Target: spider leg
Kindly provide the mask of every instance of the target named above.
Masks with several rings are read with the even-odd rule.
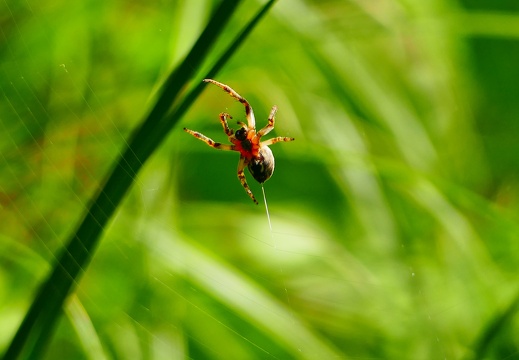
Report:
[[[220,113],[219,117],[223,127],[224,131],[228,137],[233,135],[233,130],[229,128],[227,121],[227,118],[232,119],[232,115],[231,117],[228,113]]]
[[[252,108],[246,99],[240,95],[230,87],[224,84],[211,79],[204,79],[203,82],[209,82],[221,88],[226,92],[232,97],[237,100],[244,105],[245,109],[246,117],[248,124],[249,129],[255,129],[255,119],[254,114]]]
[[[274,137],[276,138],[272,138],[263,142],[261,142],[261,146],[267,146],[280,142],[288,142],[293,141],[296,139],[289,137]]]
[[[246,181],[245,175],[243,171],[248,162],[245,157],[241,156],[238,165],[238,170],[237,174],[240,181],[242,185],[249,196],[254,202],[254,203],[258,204],[258,202],[255,198],[249,186]]]
[[[274,129],[275,117],[275,115],[277,111],[277,106],[273,105],[272,109],[268,118],[268,122],[266,126],[259,131],[257,133],[257,137],[259,137],[263,136],[267,134],[272,130]]]
[[[198,132],[185,128],[184,127],[184,131],[190,134],[196,138],[202,141],[211,147],[221,150],[236,150],[234,145],[222,144],[218,142],[216,142],[208,137]]]

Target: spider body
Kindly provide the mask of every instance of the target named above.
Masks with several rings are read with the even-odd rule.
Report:
[[[205,79],[204,82],[209,82],[221,88],[232,97],[244,105],[246,114],[247,124],[240,122],[237,123],[242,127],[235,131],[228,126],[227,119],[233,119],[228,113],[220,113],[220,121],[224,131],[228,137],[230,144],[224,144],[217,142],[198,132],[184,128],[184,131],[199,139],[215,149],[236,151],[240,153],[240,157],[238,165],[238,177],[242,185],[249,196],[257,205],[258,203],[248,185],[243,171],[246,165],[249,171],[256,181],[262,184],[272,176],[275,163],[273,154],[268,146],[280,142],[294,141],[294,138],[286,137],[276,137],[265,141],[261,141],[261,137],[267,134],[274,128],[275,116],[278,107],[273,106],[269,116],[267,126],[256,132],[254,113],[248,101],[228,86],[211,79]]]

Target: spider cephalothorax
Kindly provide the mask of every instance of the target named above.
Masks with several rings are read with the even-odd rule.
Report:
[[[198,132],[184,128],[185,131],[204,142],[211,147],[222,150],[230,150],[240,152],[240,157],[238,165],[238,178],[245,189],[247,193],[256,204],[258,203],[246,181],[243,169],[247,166],[253,177],[261,184],[268,180],[272,175],[275,163],[273,154],[268,146],[278,142],[284,142],[293,141],[295,138],[285,137],[276,137],[262,142],[260,139],[274,128],[275,116],[278,108],[274,105],[269,115],[267,125],[256,133],[255,120],[253,111],[247,100],[240,95],[228,86],[211,79],[206,79],[203,81],[212,83],[220,87],[232,97],[237,100],[245,106],[245,110],[247,123],[237,122],[241,127],[235,131],[228,126],[227,119],[233,119],[228,113],[221,113],[220,118],[223,128],[231,144],[222,144],[215,141]]]

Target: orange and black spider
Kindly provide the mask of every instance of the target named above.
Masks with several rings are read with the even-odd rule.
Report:
[[[260,139],[274,128],[274,117],[277,111],[277,107],[273,106],[268,119],[268,124],[256,133],[255,122],[255,118],[252,109],[247,100],[227,85],[223,84],[211,79],[205,79],[204,82],[209,82],[221,88],[232,97],[244,105],[246,114],[247,124],[240,122],[237,123],[242,127],[235,131],[228,126],[227,119],[233,119],[228,113],[222,113],[219,115],[224,131],[228,138],[231,144],[222,144],[213,140],[198,132],[184,128],[185,131],[204,142],[215,149],[236,151],[240,152],[240,157],[238,165],[238,177],[242,185],[251,199],[257,204],[258,203],[246,181],[243,169],[247,166],[253,177],[261,184],[268,180],[272,176],[274,169],[274,157],[271,150],[268,146],[278,142],[284,142],[293,141],[295,138],[285,137],[277,137],[261,142]]]

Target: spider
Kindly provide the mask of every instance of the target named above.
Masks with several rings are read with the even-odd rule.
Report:
[[[241,127],[235,131],[228,126],[227,119],[233,119],[228,113],[220,113],[219,117],[224,131],[228,138],[231,144],[222,144],[213,140],[198,132],[185,128],[185,131],[215,149],[237,151],[241,154],[238,164],[237,175],[242,185],[249,196],[257,205],[258,203],[246,181],[245,175],[243,169],[247,166],[252,176],[261,184],[268,180],[273,174],[275,161],[272,152],[268,146],[280,142],[288,142],[296,139],[289,137],[277,137],[264,141],[260,141],[261,137],[267,134],[274,128],[275,116],[277,110],[277,106],[272,107],[268,120],[268,124],[260,130],[256,132],[254,114],[249,102],[230,87],[224,84],[211,79],[205,79],[202,81],[211,83],[221,88],[232,97],[244,105],[247,123],[237,122]]]

